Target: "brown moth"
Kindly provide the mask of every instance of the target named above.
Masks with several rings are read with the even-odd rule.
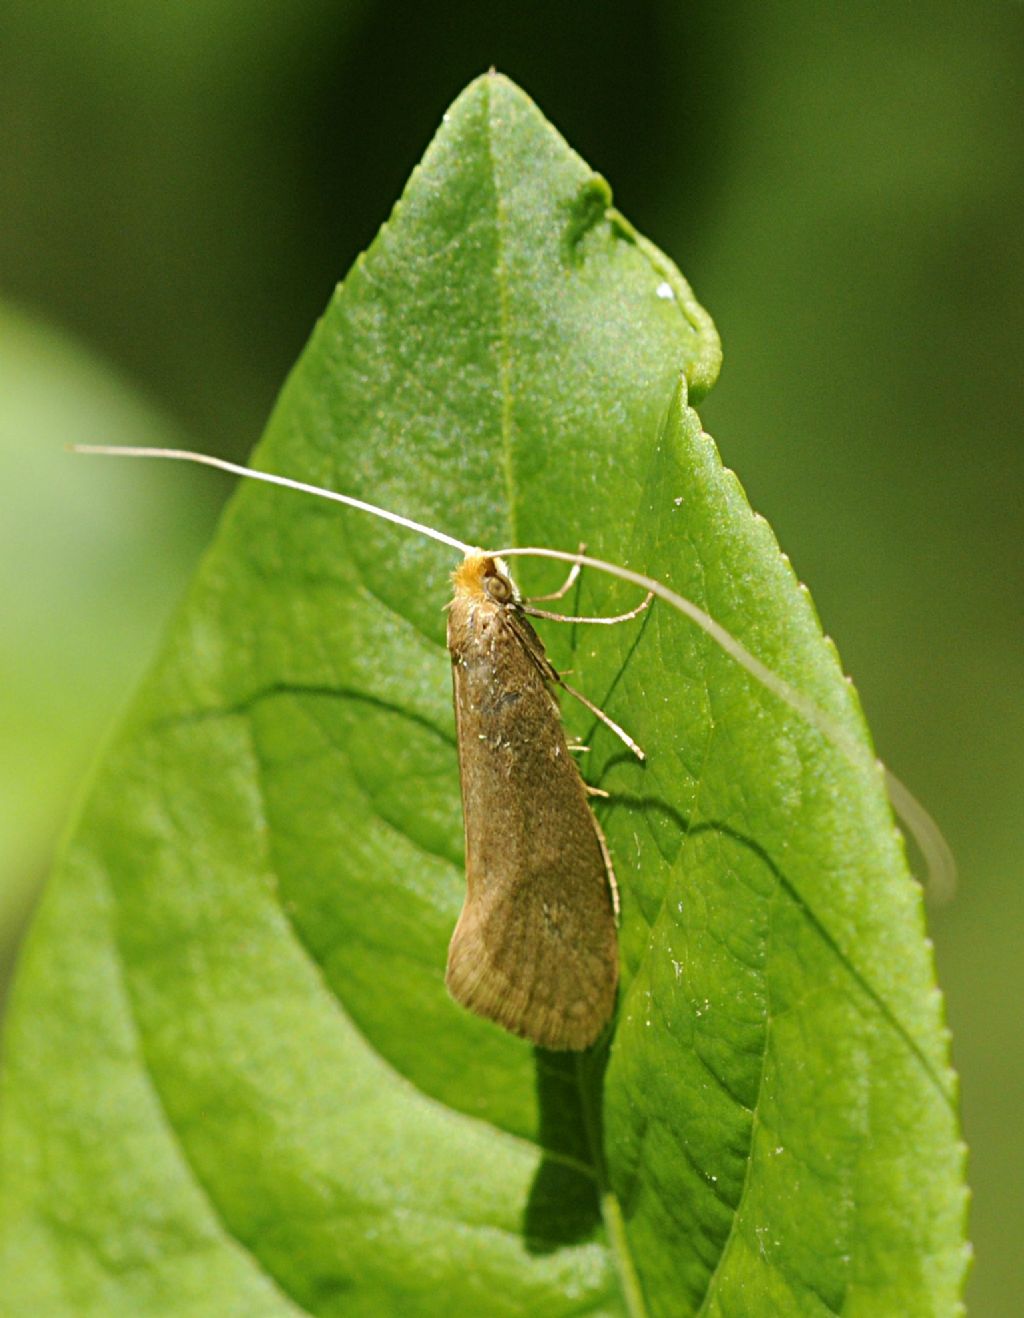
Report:
[[[822,734],[856,769],[883,778],[890,800],[923,852],[930,888],[937,896],[950,896],[955,884],[955,860],[937,825],[917,799],[841,722],[761,661],[700,606],[654,578],[585,554],[535,546],[483,551],[430,526],[343,493],[185,450],[77,445],[76,452],[189,461],[336,502],[424,535],[466,555],[453,575],[455,594],[449,608],[448,645],[452,660],[466,843],[467,896],[449,948],[446,982],[453,997],[469,1009],[548,1049],[580,1050],[595,1042],[612,1015],[616,993],[618,896],[609,852],[586,795],[603,794],[585,785],[569,753],[552,687],[557,684],[581,702],[643,760],[643,752],[611,718],[566,684],[552,666],[526,614],[557,619],[521,600],[503,562],[506,556],[545,558],[600,571],[649,592],[644,604],[619,617],[562,619],[575,622],[618,623],[636,616],[655,598],[690,620],[764,688]],[[549,598],[559,598],[575,578],[572,572],[564,587]]]
[[[552,686],[560,680],[524,611],[512,582],[494,556],[471,553],[454,572],[447,636],[451,657],[464,820],[467,896],[449,947],[446,984],[459,1004],[546,1049],[580,1050],[592,1045],[612,1015],[618,976],[615,878],[603,836],[587,801],[587,790],[569,750]]]

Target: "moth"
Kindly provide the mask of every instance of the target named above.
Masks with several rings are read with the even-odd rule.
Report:
[[[763,663],[702,608],[656,579],[585,554],[541,547],[513,547],[485,552],[434,528],[345,494],[185,450],[79,445],[74,452],[186,460],[341,503],[426,536],[461,552],[465,558],[453,574],[454,596],[449,606],[448,645],[451,656],[465,827],[467,896],[450,944],[446,976],[448,990],[459,1003],[544,1048],[582,1051],[598,1039],[614,1011],[618,974],[617,941],[618,895],[610,853],[588,801],[588,789],[571,757],[553,688],[568,690],[643,759],[627,733],[557,674],[527,616],[556,617],[521,599],[504,560],[517,555],[561,560],[574,566],[561,595],[583,565],[647,590],[647,600],[629,613],[609,618],[564,618],[573,622],[619,623],[638,615],[655,596],[692,621],[763,687],[821,733],[856,769],[883,776],[891,803],[921,848],[932,890],[950,892],[956,865],[941,831],[912,793],[831,715]]]
[[[594,1043],[613,1013],[618,975],[617,930],[618,896],[612,862],[601,828],[587,801],[588,790],[570,753],[552,688],[560,682],[503,562],[487,554],[469,554],[455,572],[446,639],[451,657],[464,820],[467,896],[449,947],[446,982],[451,995],[462,1005],[549,1050],[581,1050]]]

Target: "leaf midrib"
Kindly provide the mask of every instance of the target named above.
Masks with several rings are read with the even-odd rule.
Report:
[[[508,509],[510,544],[518,544],[516,491],[517,487],[513,450],[512,342],[504,234],[505,216],[494,148],[493,109],[490,80],[488,80],[486,106],[487,142],[493,195],[495,200],[496,267],[495,272],[499,298],[499,357],[502,398],[501,419],[502,462]],[[585,1132],[592,1164],[588,1171],[597,1184],[602,1217],[609,1249],[619,1281],[623,1301],[630,1318],[646,1318],[646,1309],[619,1202],[608,1182],[603,1155],[598,1143],[599,1137],[592,1121],[584,1120]],[[584,1084],[583,1069],[578,1060],[575,1070],[575,1082],[582,1111],[588,1114],[591,1086]]]
[[[494,147],[492,112],[491,79],[486,81],[486,138],[495,208],[496,277],[499,309],[499,375],[501,394],[501,435],[502,465],[508,511],[509,544],[518,544],[516,491],[517,487],[513,454],[513,398],[511,382],[511,343],[509,297],[505,252],[504,213]]]

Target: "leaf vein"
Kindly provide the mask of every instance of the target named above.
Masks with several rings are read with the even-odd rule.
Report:
[[[203,1176],[172,1116],[164,1098],[156,1073],[146,1053],[145,1034],[130,984],[126,960],[115,925],[113,944],[114,957],[137,1042],[142,1076],[146,1079],[162,1124],[191,1180],[226,1239],[232,1242],[280,1297],[297,1313],[313,1317],[313,1311],[305,1307],[284,1282],[273,1273],[258,1253],[245,1242],[234,1229],[222,1211],[212,1187]],[[118,908],[116,892],[106,872],[102,869],[103,879],[114,899],[114,908]]]
[[[774,926],[774,909],[780,888],[777,884],[769,906],[765,953],[765,994],[766,1000],[765,1029],[756,1097],[751,1113],[750,1126],[750,1137],[743,1182],[733,1213],[729,1231],[714,1269],[709,1277],[704,1297],[697,1311],[697,1318],[708,1311],[717,1279],[722,1273],[727,1260],[738,1237],[738,1229],[746,1199],[753,1181],[752,1173],[756,1138],[760,1123],[760,1106],[764,1090],[770,1044],[772,1017],[771,1011],[770,982],[767,969],[771,956]]]

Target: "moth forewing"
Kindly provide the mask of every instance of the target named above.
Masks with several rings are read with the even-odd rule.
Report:
[[[566,743],[558,706],[549,684],[557,679],[538,636],[521,612],[512,584],[491,555],[469,555],[454,575],[455,590],[448,623],[464,814],[467,896],[449,948],[446,984],[458,1003],[547,1049],[580,1050],[595,1042],[614,1009],[618,972],[614,880],[597,823],[587,802],[586,789]]]

